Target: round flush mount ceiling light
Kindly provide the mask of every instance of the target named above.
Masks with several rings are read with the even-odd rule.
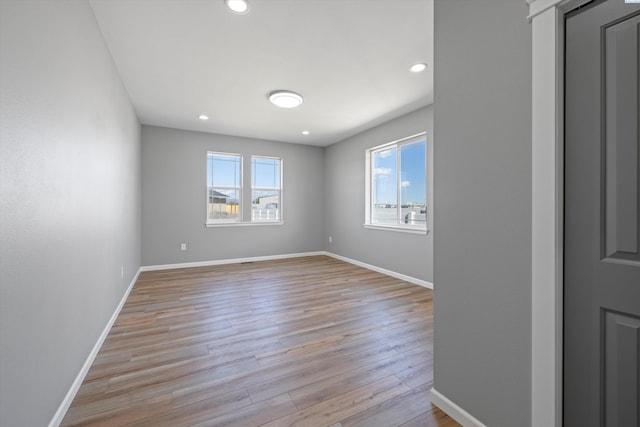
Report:
[[[209,119],[209,116],[208,116],[204,114],[201,114],[196,117],[199,119],[205,121]]]
[[[247,1],[248,0],[224,0],[225,3],[228,8],[233,12],[237,14],[244,14],[248,12],[249,10],[249,5]]]
[[[427,67],[428,66],[424,63],[418,63],[411,66],[410,69],[411,72],[416,73],[424,71]]]
[[[307,130],[303,130],[302,133],[304,135],[309,135],[310,133],[311,132]]]
[[[303,103],[303,98],[301,95],[291,91],[283,90],[277,90],[269,93],[268,98],[273,104],[279,107],[284,108],[293,108],[297,107]]]

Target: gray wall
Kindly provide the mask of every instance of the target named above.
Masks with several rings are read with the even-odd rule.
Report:
[[[143,126],[143,193],[142,197],[143,227],[143,265],[171,264],[309,252],[322,250],[323,186],[324,163],[323,148],[277,142],[149,126]],[[206,228],[206,159],[208,150],[243,154],[245,161],[253,154],[283,158],[283,211],[284,225],[227,226]],[[244,170],[246,192],[250,187],[250,170]],[[187,243],[187,251],[180,251],[180,243]]]
[[[430,210],[433,204],[433,106],[428,106],[328,147],[325,153],[325,199],[327,203],[325,214],[325,232],[323,238],[325,249],[329,252],[430,282],[433,280],[433,234],[423,235],[364,228],[365,212],[365,151],[369,148],[422,132],[427,132],[428,205]],[[427,220],[432,230],[431,214]],[[331,235],[333,243],[328,243]]]
[[[482,422],[493,427],[530,425],[531,353],[531,43],[531,29],[526,17],[528,12],[526,2],[461,0],[438,0],[435,4],[435,181],[434,283],[435,287],[434,388]]]
[[[85,1],[31,1],[1,0],[0,5],[0,240],[0,426],[47,426],[57,410],[140,265],[140,127],[99,31],[89,4]]]

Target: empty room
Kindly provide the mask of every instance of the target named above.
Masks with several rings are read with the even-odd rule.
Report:
[[[19,388],[3,394],[2,425],[345,425],[458,425],[428,402],[432,379],[432,202],[433,4],[429,1],[375,2],[253,1],[242,11],[234,1],[101,1],[3,2],[3,95],[13,128],[42,149],[22,167],[26,176],[37,167],[47,177],[35,215],[50,225],[53,234],[38,237],[42,265],[24,272],[23,283],[41,282],[56,301],[45,301],[21,334],[26,338],[36,326],[44,338],[28,353],[44,357],[35,365],[20,356],[38,386],[35,390],[14,358],[3,371],[3,379]],[[18,110],[32,104],[51,113],[33,118],[36,128],[16,126]],[[60,98],[57,107],[45,107],[48,97]],[[30,204],[27,197],[14,201],[24,209]],[[24,312],[24,307],[11,304],[8,310]],[[8,265],[21,262],[9,253]],[[397,28],[391,33],[379,29],[390,25]]]
[[[291,426],[334,427],[638,425],[638,280],[640,228],[637,77],[639,4],[623,0],[0,0],[0,425],[4,427],[45,426]]]

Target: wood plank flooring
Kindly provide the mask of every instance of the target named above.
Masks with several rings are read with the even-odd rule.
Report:
[[[92,425],[103,426],[300,426],[323,427],[459,426],[456,422],[429,402],[432,379],[432,291],[406,282],[324,256],[150,272],[141,274],[63,421],[62,426]]]

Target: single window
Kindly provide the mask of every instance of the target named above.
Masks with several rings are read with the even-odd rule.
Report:
[[[366,150],[366,203],[365,226],[407,230],[421,232],[426,232],[427,225],[426,137],[425,133],[416,135]]]
[[[282,221],[282,159],[269,157],[252,156],[252,192],[251,196],[252,204],[252,222],[278,222]]]
[[[207,163],[207,223],[228,222],[236,222],[241,221],[242,215],[242,156],[238,154],[208,152]]]

